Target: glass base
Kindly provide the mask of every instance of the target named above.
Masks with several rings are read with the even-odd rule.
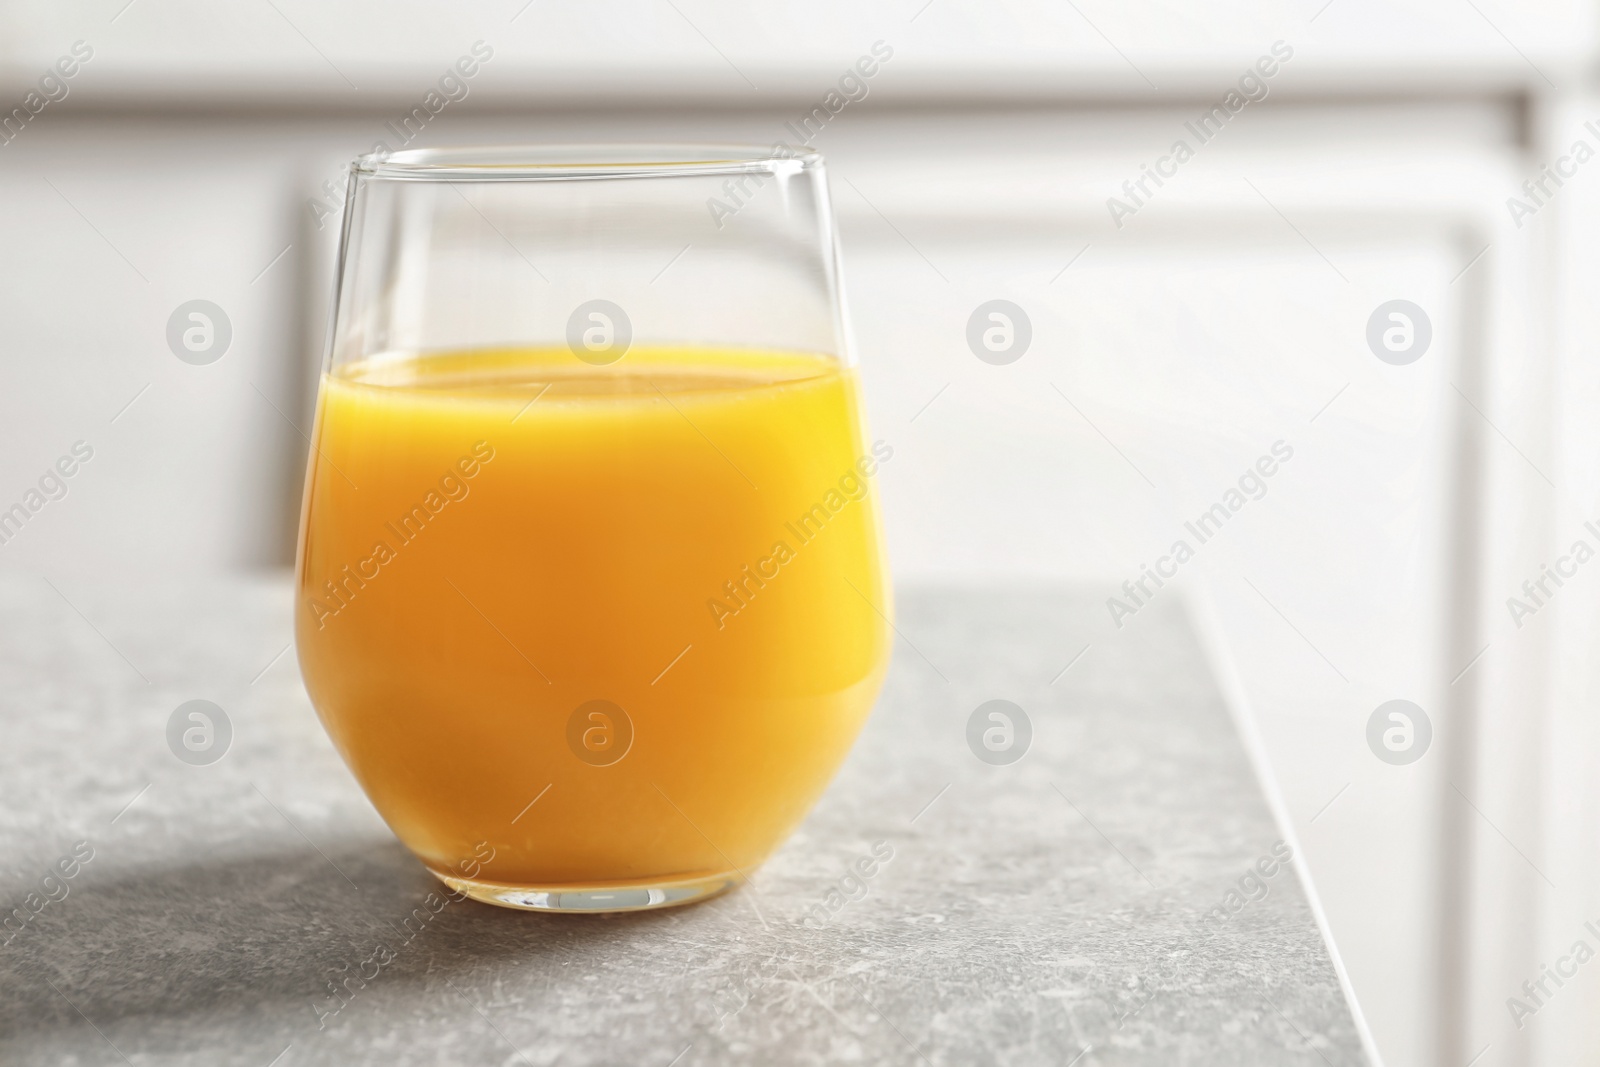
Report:
[[[696,902],[716,896],[742,883],[743,878],[736,870],[682,880],[650,881],[609,885],[577,884],[534,886],[505,884],[461,878],[431,871],[445,884],[477,901],[499,906],[530,911],[592,914],[651,910]]]

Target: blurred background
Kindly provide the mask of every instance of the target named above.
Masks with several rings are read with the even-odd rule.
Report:
[[[1594,357],[1600,276],[1600,106],[1594,5],[1493,0],[1027,4],[932,0],[746,6],[719,0],[476,0],[459,5],[291,0],[8,0],[0,15],[0,506],[1,570],[72,593],[110,582],[188,581],[289,568],[349,160],[370,149],[517,142],[709,140],[812,145],[828,157],[849,304],[874,432],[897,450],[881,477],[893,571],[900,584],[1091,584],[1119,597],[1182,538],[1199,549],[1155,595],[1182,598],[1203,638],[1380,1055],[1387,1064],[1573,1064],[1600,1056],[1600,968],[1583,969],[1535,1015],[1518,1017],[1507,1004],[1600,920],[1594,722],[1600,569],[1572,556],[1574,542],[1600,543],[1600,365]],[[168,318],[194,299],[220,307],[232,334],[223,358],[202,366],[174,359]],[[968,319],[989,300],[1015,303],[1032,327],[1028,349],[1010,364],[977,359]],[[1374,710],[1392,699],[1412,702],[1428,721],[1399,753],[1368,736]],[[1245,503],[1202,546],[1186,529],[1274,454],[1275,474],[1243,485]],[[70,477],[29,495],[73,448],[93,450]],[[1140,620],[1107,604],[1105,640]],[[879,60],[873,76],[842,82],[864,55]],[[1063,671],[1095,645],[1060,649]],[[466,56],[475,73],[440,82]]]

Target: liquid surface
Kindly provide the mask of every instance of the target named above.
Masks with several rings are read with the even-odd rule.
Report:
[[[754,867],[796,826],[838,767],[875,699],[888,658],[888,605],[873,481],[890,448],[862,441],[855,373],[814,355],[717,349],[635,348],[613,367],[588,367],[563,350],[495,350],[424,357],[382,357],[343,367],[323,380],[302,532],[296,606],[298,653],[310,695],[338,749],[396,835],[438,872],[494,850],[478,879],[535,887],[642,884]]]

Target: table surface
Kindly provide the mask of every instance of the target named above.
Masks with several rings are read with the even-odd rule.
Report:
[[[1251,876],[1281,839],[1180,603],[1156,603],[1108,639],[1101,598],[1083,590],[901,590],[894,663],[882,699],[841,773],[796,835],[741,889],[701,905],[623,916],[541,915],[452,902],[405,941],[396,927],[438,887],[377,818],[321,731],[294,667],[286,577],[133,590],[16,575],[0,577],[0,709],[8,742],[0,752],[0,905],[32,915],[0,948],[0,1062],[88,1064],[655,1064],[774,1063],[971,1064],[1365,1064],[1357,1029],[1293,864]],[[166,747],[166,720],[180,703],[201,697],[224,707],[234,730],[227,756],[207,767],[181,764]],[[1025,708],[1034,735],[1023,759],[1000,767],[981,762],[967,746],[966,721],[979,704],[1000,697]],[[396,957],[341,1002],[330,998],[328,981],[359,973],[381,943]],[[858,885],[847,876],[876,847],[893,855]],[[44,881],[75,849],[93,854],[70,878]]]

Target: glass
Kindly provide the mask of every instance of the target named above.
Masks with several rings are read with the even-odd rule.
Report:
[[[319,395],[298,552],[296,627],[299,661],[313,704],[336,747],[394,834],[447,884],[487,903],[554,911],[630,910],[689,902],[740,884],[800,822],[841,763],[876,698],[888,661],[891,613],[874,479],[891,448],[867,441],[838,289],[835,242],[821,157],[728,146],[568,146],[411,151],[357,161],[347,199],[333,319]]]

